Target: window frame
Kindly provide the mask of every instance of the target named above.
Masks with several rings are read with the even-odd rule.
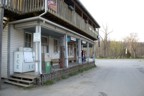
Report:
[[[43,53],[49,53],[49,37],[47,36],[41,36],[41,45],[42,53]],[[44,37],[46,40],[46,42],[43,42]],[[46,52],[45,52],[44,47],[46,47]]]
[[[59,43],[57,39],[54,39],[54,53],[58,53],[59,52]],[[55,43],[57,43],[55,44]],[[55,42],[56,41],[56,42]]]
[[[68,56],[74,56],[74,44],[68,44]]]
[[[33,46],[33,34],[28,32],[24,32],[24,47],[28,47],[32,48]],[[26,38],[26,35],[28,35],[28,36],[29,39]],[[31,35],[31,38],[29,38],[30,37]]]

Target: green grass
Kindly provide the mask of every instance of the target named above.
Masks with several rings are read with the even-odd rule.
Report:
[[[52,80],[48,80],[43,84],[46,85],[50,85],[54,84],[54,81]]]

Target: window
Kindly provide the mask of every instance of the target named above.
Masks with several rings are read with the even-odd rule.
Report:
[[[68,56],[73,56],[74,55],[74,51],[73,48],[74,50],[73,44],[69,44],[68,47]]]
[[[32,34],[30,33],[25,33],[25,45],[23,46],[28,47],[32,47]]]
[[[54,52],[57,53],[58,51],[58,40],[54,39]]]
[[[49,51],[49,38],[47,37],[43,37],[42,35],[42,53],[48,53]]]

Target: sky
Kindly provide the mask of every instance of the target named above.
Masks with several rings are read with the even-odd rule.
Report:
[[[122,41],[125,37],[129,36],[130,33],[136,33],[139,42],[144,42],[144,1],[142,0],[80,0],[81,2],[86,8],[89,12],[99,24],[101,27],[101,29],[99,30],[102,30],[102,26],[108,26],[109,31],[111,31],[113,32],[109,34],[109,38],[112,40]],[[102,34],[102,32],[100,31],[101,36]]]

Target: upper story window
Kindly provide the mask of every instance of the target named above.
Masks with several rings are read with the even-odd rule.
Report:
[[[32,47],[32,33],[25,33],[25,37],[24,38],[25,42],[24,47]]]
[[[42,53],[48,53],[49,51],[49,38],[47,37],[42,36]]]

